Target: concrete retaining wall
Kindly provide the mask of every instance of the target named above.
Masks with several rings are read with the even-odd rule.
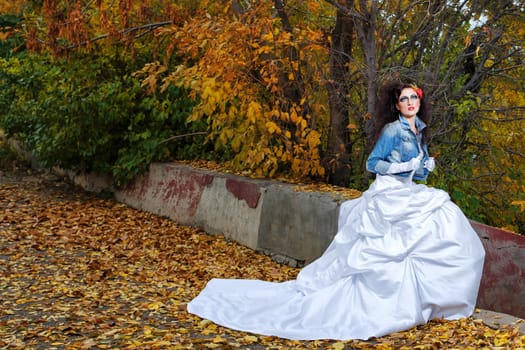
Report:
[[[478,299],[478,304],[481,308],[505,313],[525,318],[525,236],[519,235],[479,223],[471,221],[473,227],[480,237],[485,248],[486,254],[483,274]]]
[[[311,262],[322,254],[336,233],[339,206],[345,199],[339,194],[297,191],[296,186],[280,182],[258,180],[193,168],[188,165],[173,163],[159,163],[151,165],[148,173],[135,180],[127,189],[113,191],[117,200],[133,207],[167,217],[181,224],[200,227],[210,234],[222,233],[228,238],[254,249],[270,254],[278,261],[293,265]],[[525,318],[525,237],[478,223],[471,222],[486,248],[485,267],[478,300],[479,308],[505,313]],[[73,179],[87,190],[96,191],[103,189],[111,189],[107,178],[90,176],[77,176]]]
[[[259,180],[194,168],[188,165],[172,163],[157,163],[151,165],[148,173],[140,177],[124,190],[113,190],[117,200],[132,207],[167,217],[179,223],[202,228],[210,234],[223,234],[228,238],[255,250],[259,250],[274,256],[281,261],[294,265],[310,262],[319,256],[329,244],[337,230],[338,207],[343,200],[342,196],[323,193],[297,191],[294,185],[275,181]],[[100,183],[85,175],[74,178],[75,182],[88,190],[96,191],[109,185],[104,177],[100,177]]]

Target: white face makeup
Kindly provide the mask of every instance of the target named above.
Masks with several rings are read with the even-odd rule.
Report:
[[[400,113],[402,115],[406,118],[411,118],[417,115],[420,107],[420,100],[415,90],[411,88],[406,88],[402,90],[396,106]]]

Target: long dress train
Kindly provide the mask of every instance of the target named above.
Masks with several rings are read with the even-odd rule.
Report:
[[[377,175],[376,180],[359,198],[344,202],[340,208],[338,232],[322,256],[302,269],[296,280],[278,283],[255,280],[211,279],[201,293],[186,306],[189,312],[229,328],[260,334],[300,340],[327,339],[345,340],[350,339],[366,339],[408,329],[434,318],[456,319],[470,316],[474,309],[483,267],[484,250],[478,237],[467,219],[445,192],[398,177]]]

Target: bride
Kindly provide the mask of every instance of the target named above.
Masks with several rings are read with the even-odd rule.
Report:
[[[296,280],[278,283],[255,280],[211,279],[201,293],[187,305],[188,312],[232,329],[296,340],[332,339],[336,340],[367,339],[405,330],[435,318],[456,319],[470,316],[474,310],[483,267],[484,251],[481,242],[465,216],[444,191],[414,183],[413,179],[423,181],[434,168],[434,160],[428,153],[426,129],[429,113],[422,90],[414,85],[391,82],[382,88],[373,134],[374,147],[367,161],[367,169],[376,174],[376,179],[360,198],[344,202],[340,209],[337,234],[322,256],[302,269]]]

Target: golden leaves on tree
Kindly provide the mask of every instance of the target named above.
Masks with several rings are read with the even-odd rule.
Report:
[[[181,28],[163,28],[159,34],[172,40],[176,52],[187,58],[185,63],[172,70],[168,77],[163,80],[161,86],[165,88],[171,84],[182,85],[190,89],[200,102],[194,109],[190,121],[206,121],[210,127],[209,141],[219,145],[231,147],[235,154],[230,166],[250,172],[254,176],[271,177],[285,169],[293,176],[321,176],[325,173],[320,161],[321,134],[313,127],[312,115],[305,107],[305,97],[295,103],[285,96],[286,81],[293,82],[295,73],[301,69],[297,60],[293,60],[282,54],[291,48],[306,47],[319,51],[324,49],[314,43],[320,40],[313,32],[306,30],[298,33],[297,38],[293,40],[291,34],[280,29],[276,19],[258,15],[258,11],[251,11],[236,20],[220,14],[193,17]],[[151,87],[157,73],[148,66],[142,72],[145,84]],[[268,7],[270,4],[259,4],[255,7]]]

